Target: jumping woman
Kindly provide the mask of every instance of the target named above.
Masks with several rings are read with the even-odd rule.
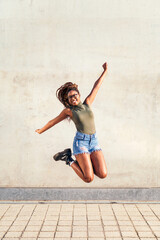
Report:
[[[91,109],[91,104],[92,104],[101,85],[107,72],[107,63],[105,63],[101,66],[103,66],[104,71],[95,83],[90,93],[82,103],[80,99],[80,94],[77,85],[72,83],[73,82],[68,82],[61,86],[56,92],[56,94],[61,103],[65,106],[65,109],[55,118],[49,121],[45,126],[40,129],[34,130],[40,134],[52,127],[56,124],[67,118],[72,119],[75,124],[77,131],[74,139],[73,146],[73,154],[77,160],[73,160],[71,150],[70,148],[58,153],[53,156],[54,160],[57,161],[61,160],[66,162],[67,165],[71,166],[78,176],[85,182],[90,183],[94,178],[94,174],[101,178],[105,178],[107,175],[107,169],[103,154],[97,139],[93,113]]]

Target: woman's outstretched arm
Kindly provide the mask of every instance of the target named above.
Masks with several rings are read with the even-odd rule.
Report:
[[[95,82],[93,87],[90,93],[87,97],[84,102],[88,104],[89,105],[91,105],[94,100],[99,89],[102,83],[107,72],[107,63],[104,63],[102,66],[104,69],[103,73],[101,75],[96,82]]]
[[[70,116],[71,116],[70,114],[71,110],[67,108],[65,109],[55,118],[49,121],[45,126],[40,129],[35,130],[35,132],[39,133],[40,134],[52,127],[61,121],[65,119]]]

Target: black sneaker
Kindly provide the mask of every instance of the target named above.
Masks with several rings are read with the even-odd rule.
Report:
[[[63,150],[65,151],[59,152],[53,156],[53,158],[55,161],[59,161],[60,160],[65,161],[68,166],[70,162],[74,160],[71,158],[72,152],[71,154],[71,149],[69,148],[67,149]]]

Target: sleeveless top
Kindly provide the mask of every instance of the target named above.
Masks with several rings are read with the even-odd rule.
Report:
[[[89,105],[85,103],[80,102],[78,105],[74,106],[70,106],[70,108],[72,112],[72,118],[71,118],[75,124],[77,131],[80,132],[91,135],[92,133],[93,135],[96,131],[95,128],[94,117],[93,113]]]

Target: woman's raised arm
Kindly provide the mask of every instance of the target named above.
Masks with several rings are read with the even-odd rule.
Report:
[[[105,62],[102,66],[104,69],[103,73],[101,75],[96,82],[95,82],[93,87],[90,93],[87,97],[84,102],[89,105],[91,105],[94,100],[99,89],[102,83],[107,72],[107,63]]]
[[[65,119],[70,116],[71,116],[71,110],[69,108],[65,108],[57,117],[49,121],[45,126],[40,129],[35,130],[35,132],[39,133],[40,134],[52,127],[61,121]]]

